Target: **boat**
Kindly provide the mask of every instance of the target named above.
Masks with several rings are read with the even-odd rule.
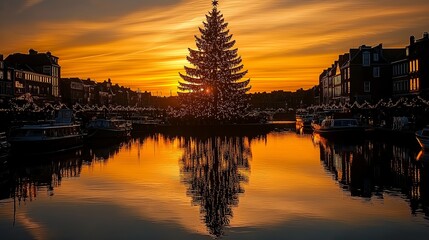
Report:
[[[11,153],[16,154],[30,154],[49,153],[63,151],[82,146],[83,142],[83,135],[81,129],[81,124],[72,122],[73,111],[68,109],[59,110],[57,118],[53,121],[45,121],[13,127],[10,131],[8,139],[11,149]]]
[[[312,129],[311,124],[314,118],[314,115],[309,114],[305,114],[303,115],[296,115],[296,130],[310,130]]]
[[[7,132],[0,132],[0,158],[1,158],[7,155],[9,151],[10,147],[10,145],[7,140],[6,133]]]
[[[87,124],[86,129],[87,132],[85,137],[89,140],[95,140],[93,139],[102,140],[119,139],[129,137],[131,136],[132,125],[130,121],[123,119],[114,118],[110,119],[97,118],[92,120]]]
[[[143,116],[138,115],[134,115],[130,117],[130,119],[132,126],[132,131],[135,132],[149,132],[154,130],[163,122],[159,119],[155,119],[151,117],[142,115]]]
[[[364,133],[364,127],[360,126],[357,120],[352,118],[325,118],[320,124],[313,122],[312,126],[314,133],[320,134],[322,136],[326,138],[340,138],[347,137],[354,138],[362,136]]]
[[[418,142],[423,149],[429,149],[429,126],[415,132],[415,135]]]

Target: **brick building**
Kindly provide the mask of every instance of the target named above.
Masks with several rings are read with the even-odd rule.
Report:
[[[363,101],[375,102],[384,98],[388,98],[392,96],[392,62],[405,58],[405,48],[396,48],[386,49],[380,44],[374,47],[363,45],[358,48],[349,49],[349,52],[339,56],[339,57],[330,68],[324,70],[319,78],[320,91],[320,100],[322,104],[340,103],[365,102]]]
[[[9,67],[13,68],[14,76],[14,95],[18,96],[24,93],[30,93],[34,96],[50,99],[55,99],[59,98],[59,81],[61,74],[61,68],[58,62],[58,57],[54,56],[49,52],[45,53],[39,53],[31,48],[28,54],[18,53],[12,54],[7,57],[5,61]]]
[[[0,55],[0,103],[4,103],[5,102],[9,99],[13,97],[14,97],[13,90],[13,79],[14,81],[13,74],[13,69],[9,68],[7,64],[4,60],[2,55]]]

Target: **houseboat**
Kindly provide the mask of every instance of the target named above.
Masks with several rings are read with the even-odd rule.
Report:
[[[91,140],[102,140],[119,139],[129,137],[131,136],[132,125],[130,121],[122,119],[112,118],[114,119],[94,119],[90,121],[86,127],[86,139]]]
[[[312,126],[314,133],[320,134],[322,136],[328,138],[341,138],[345,137],[354,138],[363,136],[364,132],[364,127],[360,126],[357,120],[352,118],[341,118],[337,119],[333,118],[325,118],[320,124],[316,123],[313,123]]]
[[[11,152],[14,154],[26,154],[49,153],[61,151],[79,147],[83,144],[83,136],[80,124],[72,122],[72,118],[73,114],[72,110],[63,109],[60,110],[56,119],[52,121],[46,121],[14,127],[11,129],[8,140],[11,146]]]
[[[429,149],[429,127],[426,127],[416,132],[415,135],[418,142],[423,149]]]

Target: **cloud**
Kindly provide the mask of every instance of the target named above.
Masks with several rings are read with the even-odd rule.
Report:
[[[25,0],[22,10],[24,10],[32,7],[38,4],[39,4],[45,0]]]
[[[0,38],[3,53],[24,52],[31,48],[41,51],[50,51],[60,57],[63,77],[94,78],[99,81],[109,78],[122,85],[149,91],[177,92],[178,72],[183,72],[183,65],[189,66],[186,57],[189,47],[195,49],[194,35],[199,35],[198,27],[201,27],[206,14],[211,8],[210,1],[203,0],[173,1],[164,0],[158,5],[153,1],[145,1],[144,5],[139,5],[133,0],[116,1],[110,0],[72,0],[77,4],[73,6],[71,0],[63,0],[41,5],[24,16],[30,19],[20,25],[16,22],[24,20],[12,15],[5,18],[8,22],[0,26],[8,33]],[[346,0],[339,2],[306,0],[301,2],[285,0],[248,0],[245,5],[241,0],[220,1],[219,8],[223,14],[241,55],[251,81],[252,91],[287,90],[295,90],[300,87],[307,88],[316,84],[321,71],[331,65],[338,55],[363,44],[372,45],[383,43],[383,47],[405,47],[411,34],[420,36],[422,32],[429,30],[429,1],[417,0],[411,5],[404,0],[387,4],[387,0],[378,1],[356,0]],[[47,13],[46,7],[51,7],[50,11],[62,13],[57,17]],[[80,11],[86,5],[87,11]],[[85,12],[93,13],[87,16]]]

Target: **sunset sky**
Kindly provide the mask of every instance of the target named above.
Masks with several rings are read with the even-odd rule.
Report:
[[[0,0],[0,54],[6,55],[17,52],[26,53],[31,48],[43,53],[49,51],[60,58],[62,77],[90,78],[100,82],[109,78],[115,83],[137,90],[151,91],[153,95],[176,95],[179,78],[178,72],[184,73],[183,66],[191,66],[186,60],[189,48],[196,49],[194,35],[199,35],[198,27],[202,27],[205,16],[211,9],[211,0],[39,0]],[[384,47],[403,47],[407,45],[411,34],[420,39],[424,31],[429,31],[429,1],[425,0],[406,1],[402,0],[345,0],[341,1],[307,0],[296,1],[284,0],[220,0],[219,10],[223,13],[238,48],[252,85],[251,92],[305,89],[317,84],[319,74],[335,60],[337,56],[363,44],[372,45],[383,43]]]

